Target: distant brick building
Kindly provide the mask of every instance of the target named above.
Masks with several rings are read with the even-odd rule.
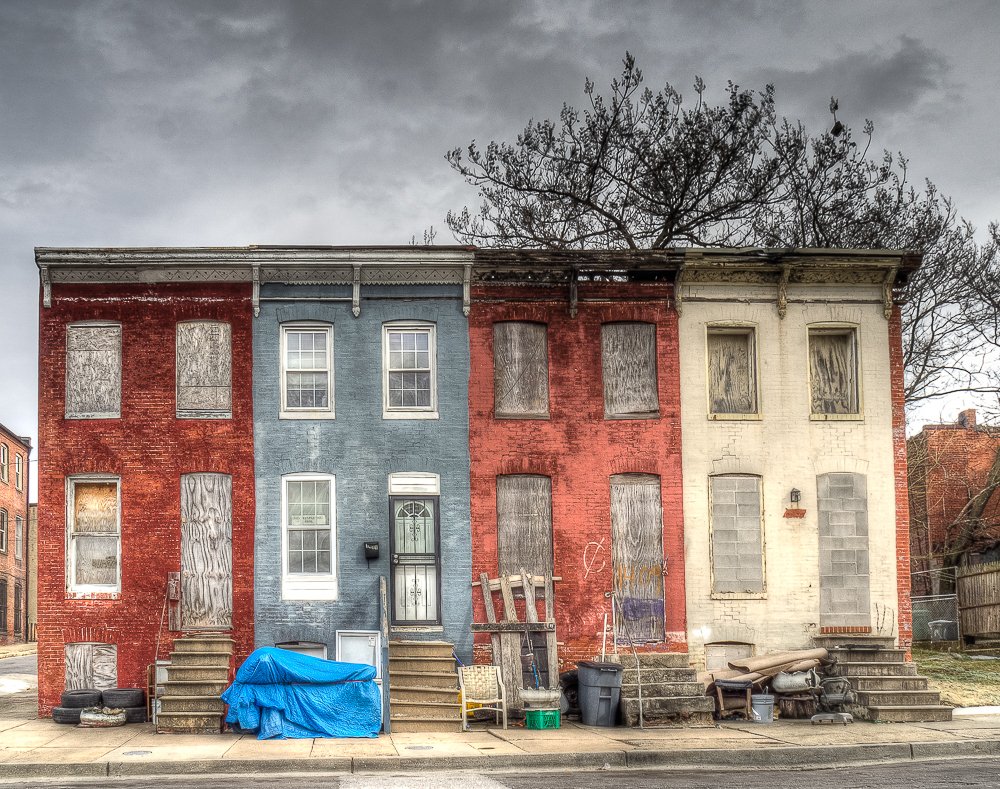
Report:
[[[955,423],[926,425],[921,432],[907,441],[911,519],[911,550],[915,594],[934,594],[943,591],[934,572],[957,561],[961,564],[1000,560],[1000,494],[996,493],[1000,469],[994,468],[1000,446],[1000,428],[978,424],[976,409],[961,411]]]
[[[0,424],[0,645],[26,641],[27,631],[27,566],[29,462],[31,450],[30,439],[16,435]]]

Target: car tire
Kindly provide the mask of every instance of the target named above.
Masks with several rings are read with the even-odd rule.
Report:
[[[102,695],[104,707],[113,708],[124,708],[141,707],[145,708],[145,691],[138,688],[117,688],[103,691]]]
[[[100,706],[102,696],[101,691],[94,689],[78,689],[65,691],[61,695],[61,707],[68,709],[80,709],[93,706]]]
[[[147,722],[147,709],[145,705],[141,706],[123,708],[126,716],[126,723],[143,723]]]
[[[70,724],[75,725],[79,724],[82,707],[74,707],[70,708],[64,707],[55,707],[52,711],[52,719],[55,723],[62,724]]]

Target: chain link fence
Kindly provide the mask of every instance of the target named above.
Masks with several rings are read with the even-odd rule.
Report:
[[[912,597],[913,637],[914,641],[936,642],[941,641],[959,641],[959,611],[957,594]]]

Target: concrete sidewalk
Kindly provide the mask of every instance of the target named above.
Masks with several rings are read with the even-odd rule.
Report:
[[[201,773],[228,774],[260,773],[414,771],[425,769],[492,771],[557,768],[746,767],[787,768],[1000,755],[1000,716],[975,716],[942,723],[892,724],[813,725],[808,721],[777,721],[772,724],[725,723],[715,727],[630,729],[588,727],[565,721],[559,730],[483,729],[467,733],[397,734],[371,739],[257,741],[253,736],[228,733],[216,736],[156,735],[150,723],[111,729],[85,729],[7,714],[0,717],[0,780],[31,777],[164,775]]]

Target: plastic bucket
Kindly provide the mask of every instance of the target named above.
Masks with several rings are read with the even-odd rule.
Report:
[[[773,723],[774,695],[768,694],[751,695],[752,720],[757,723]]]
[[[620,664],[595,661],[582,661],[578,663],[579,699],[581,722],[585,725],[610,727],[615,725],[619,703],[623,668]]]

